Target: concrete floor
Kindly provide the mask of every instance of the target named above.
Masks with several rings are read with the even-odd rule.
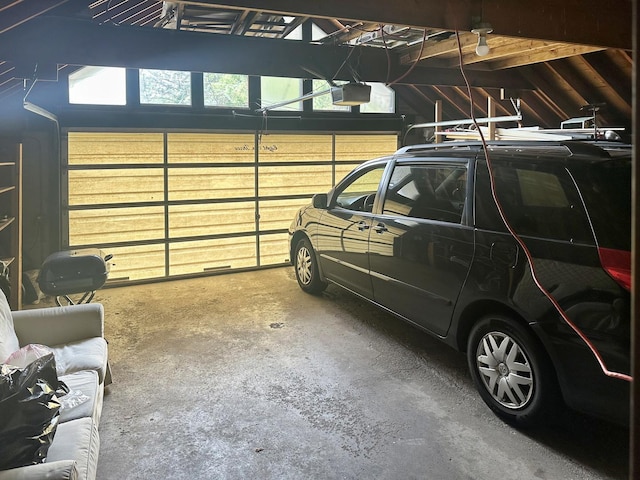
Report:
[[[628,434],[626,430],[569,412],[560,424],[529,431],[518,431],[498,420],[479,399],[468,375],[464,356],[417,330],[331,285],[322,297],[308,296],[297,287],[292,267],[98,291],[96,300],[104,304],[114,383],[107,388],[100,428],[101,444],[98,479],[416,479],[627,479]]]

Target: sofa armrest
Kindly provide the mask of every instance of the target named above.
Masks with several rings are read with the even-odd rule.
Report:
[[[102,305],[98,303],[91,303],[56,307],[16,311],[12,312],[15,331],[21,347],[28,344],[41,344],[49,346],[64,344],[90,338],[104,336],[104,310]]]
[[[0,471],[0,480],[41,480],[45,479],[58,480],[78,480],[78,471],[76,467],[76,462],[72,460],[62,460],[53,462],[20,467],[8,470]]]

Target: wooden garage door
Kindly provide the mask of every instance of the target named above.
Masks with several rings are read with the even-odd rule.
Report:
[[[182,133],[68,132],[68,168],[63,187],[68,200],[65,230],[69,248],[97,247],[115,255],[109,281],[131,281],[279,265],[288,262],[287,229],[297,209],[308,202],[314,193],[325,192],[356,165],[365,160],[393,152],[397,146],[397,134],[332,134]]]

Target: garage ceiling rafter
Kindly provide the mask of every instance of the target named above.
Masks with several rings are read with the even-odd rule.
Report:
[[[424,0],[420,2],[408,0],[396,0],[391,9],[387,0],[325,0],[321,2],[302,2],[295,0],[229,0],[222,2],[214,0],[177,1],[175,2],[213,7],[239,9],[255,9],[283,15],[346,19],[350,21],[400,25],[469,31],[476,26],[473,22],[490,22],[496,34],[501,35],[575,43],[583,43],[615,48],[631,48],[632,31],[630,22],[632,2],[628,0],[619,1],[611,0],[539,0],[534,3],[509,0]]]

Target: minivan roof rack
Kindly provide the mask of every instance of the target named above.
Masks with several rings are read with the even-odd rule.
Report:
[[[489,147],[518,147],[516,146],[561,147],[566,148],[571,155],[588,155],[609,156],[609,152],[615,150],[621,152],[631,151],[631,145],[617,142],[601,141],[551,140],[498,140],[486,142]],[[482,142],[478,141],[449,141],[449,142],[425,144],[406,146],[401,148],[395,152],[396,155],[409,154],[432,151],[450,151],[459,150],[474,151],[483,150]]]

